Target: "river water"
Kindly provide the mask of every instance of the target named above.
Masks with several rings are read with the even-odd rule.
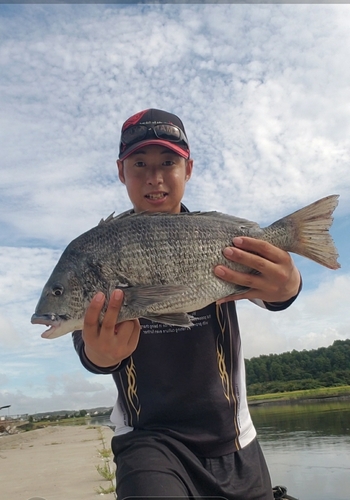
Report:
[[[338,401],[324,400],[323,402],[280,405],[262,405],[250,407],[252,417],[258,432],[258,437],[270,470],[273,486],[280,485],[287,486],[288,494],[301,500],[350,500],[350,400]],[[102,425],[110,425],[107,417],[100,417],[90,422]]]
[[[251,414],[258,433],[261,446],[268,463],[273,485],[283,485],[287,487],[289,494],[301,500],[350,500],[350,401],[326,401],[322,402],[272,406],[257,406],[251,408]]]

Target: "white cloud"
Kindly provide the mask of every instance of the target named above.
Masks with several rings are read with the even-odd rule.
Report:
[[[110,377],[100,377],[98,383],[95,376],[94,381],[90,381],[85,378],[85,374],[81,371],[76,371],[63,375],[63,382],[57,380],[57,385],[49,378],[41,384],[34,385],[25,387],[23,390],[15,390],[11,391],[0,389],[0,400],[7,404],[11,404],[10,414],[15,415],[26,413],[32,414],[43,411],[52,411],[65,409],[74,410],[85,409],[102,406],[112,406],[116,397],[116,389],[112,380]]]
[[[6,376],[6,389],[21,406],[52,408],[56,402],[70,408],[69,381],[63,377],[78,365],[84,379],[94,383],[80,366],[68,336],[51,343],[41,340],[42,328],[29,322],[44,284],[64,247],[76,236],[97,224],[101,217],[127,209],[130,205],[124,187],[118,182],[115,162],[118,152],[119,130],[124,120],[133,113],[151,106],[173,111],[184,120],[196,166],[184,200],[191,210],[219,210],[267,224],[320,197],[332,193],[341,193],[334,233],[343,268],[333,277],[303,260],[300,265],[305,284],[303,293],[294,306],[283,313],[268,313],[243,302],[238,307],[246,355],[316,347],[348,335],[346,298],[349,284],[348,240],[350,204],[349,92],[350,6],[344,5],[220,5],[56,5],[0,6],[1,43],[0,48],[0,138],[2,146],[0,165],[0,364]],[[112,393],[83,385],[77,402],[86,408],[95,398],[109,406]],[[49,377],[54,396],[47,394]],[[324,277],[325,283],[314,289]]]
[[[281,312],[270,313],[251,304],[238,302],[238,310],[245,357],[250,358],[261,354],[280,353],[293,350],[314,349],[331,345],[336,340],[344,340],[350,337],[350,318],[344,313],[346,308],[346,300],[350,287],[350,274],[334,275],[321,283],[316,289],[301,292],[300,296],[290,308]]]
[[[34,311],[35,306],[43,286],[50,273],[57,261],[60,251],[43,248],[34,248],[0,247],[0,316],[2,325],[1,334],[2,341],[9,346],[15,347],[18,343],[26,345],[29,338],[33,338],[29,330],[35,328],[30,325],[30,318]]]
[[[47,224],[44,215],[63,218],[73,213],[80,223],[87,215],[92,224],[92,212],[97,209],[102,216],[111,208],[123,209],[127,203],[125,195],[118,207],[118,193],[124,193],[116,184],[114,164],[120,124],[130,113],[149,105],[164,106],[177,111],[187,123],[197,168],[189,193],[201,208],[207,208],[209,191],[209,204],[219,208],[267,218],[290,202],[292,190],[294,204],[309,201],[311,187],[315,197],[325,194],[330,190],[347,189],[339,179],[349,175],[346,168],[349,157],[348,110],[343,106],[348,94],[347,77],[343,62],[346,58],[349,37],[339,12],[348,13],[348,9],[322,7],[316,11],[300,6],[222,6],[153,7],[145,10],[125,9],[94,9],[94,23],[90,20],[91,10],[75,9],[74,22],[70,23],[63,14],[70,9],[45,9],[45,16],[60,12],[54,32],[41,24],[27,38],[5,43],[2,52],[8,77],[16,85],[4,88],[9,98],[5,135],[9,162],[20,172],[18,196],[26,196],[39,224],[30,223],[31,212],[24,219],[16,212],[13,223],[33,227],[34,236],[58,238]],[[62,192],[66,194],[64,207],[56,197]],[[101,203],[102,191],[107,195],[108,209]],[[111,186],[101,185],[101,176],[109,178]],[[10,186],[14,169],[8,169]],[[209,169],[210,174],[202,177],[203,169]],[[309,27],[300,31],[301,22]],[[339,45],[339,28],[343,43]],[[216,176],[220,164],[220,179]],[[323,25],[326,14],[329,22]]]
[[[9,319],[0,315],[0,342],[2,346],[7,346],[5,347],[10,348],[13,346],[17,345],[19,341],[19,338],[14,326]]]

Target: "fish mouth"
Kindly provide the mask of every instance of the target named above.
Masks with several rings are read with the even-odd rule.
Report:
[[[48,330],[44,331],[41,335],[42,338],[54,338],[56,330],[62,325],[63,318],[54,313],[50,314],[42,314],[44,315],[33,314],[31,318],[31,324],[41,324],[50,327]]]

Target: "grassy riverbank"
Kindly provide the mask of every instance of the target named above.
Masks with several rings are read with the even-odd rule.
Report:
[[[279,392],[275,393],[250,396],[248,398],[248,403],[252,405],[256,404],[280,402],[291,403],[298,401],[327,399],[330,398],[341,398],[343,397],[350,398],[350,384],[345,386],[327,387],[313,389],[284,392]]]
[[[77,417],[75,418],[66,418],[52,419],[48,420],[48,419],[37,421],[24,421],[26,422],[14,421],[13,420],[6,422],[9,424],[15,424],[17,428],[22,431],[36,430],[52,426],[74,426],[89,425],[90,418],[86,417]],[[100,427],[97,425],[92,425],[91,428],[95,428]]]

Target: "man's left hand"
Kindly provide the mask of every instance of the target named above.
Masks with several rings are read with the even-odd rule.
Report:
[[[284,251],[265,241],[247,237],[238,237],[233,239],[234,247],[226,247],[223,253],[227,259],[256,270],[260,274],[248,274],[232,270],[227,267],[220,265],[216,266],[214,270],[215,274],[220,278],[233,283],[244,286],[250,289],[249,291],[221,299],[216,303],[223,303],[231,300],[250,299],[260,299],[266,302],[284,302],[297,295],[300,285],[300,274],[288,252]]]

